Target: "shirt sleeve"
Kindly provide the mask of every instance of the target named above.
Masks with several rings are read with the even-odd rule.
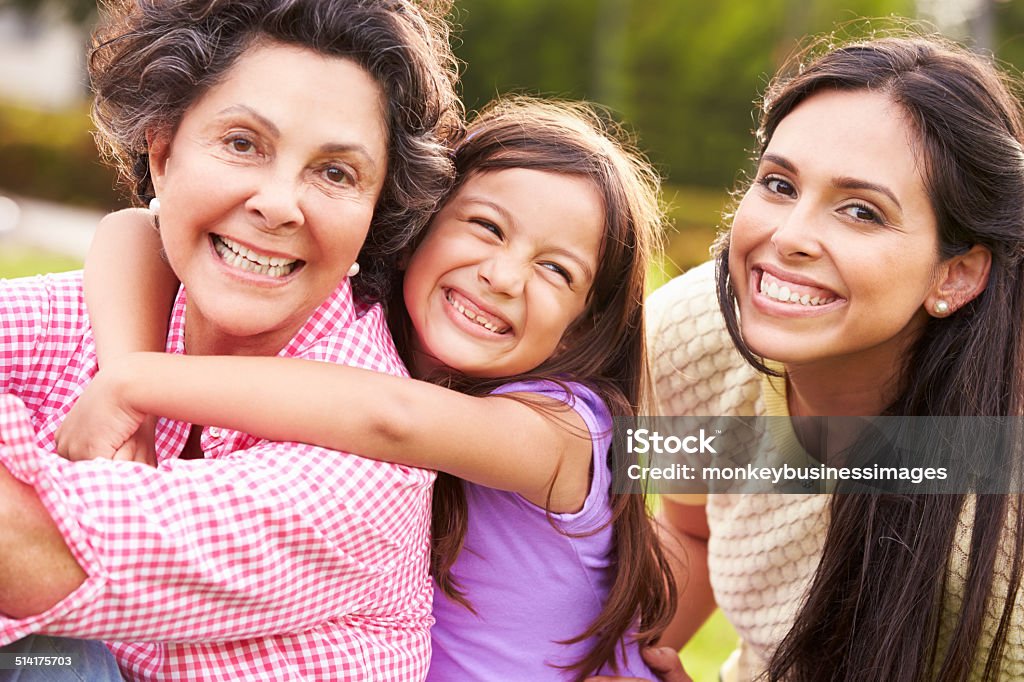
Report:
[[[353,614],[401,613],[411,595],[392,586],[423,583],[431,479],[426,473],[301,444],[264,442],[215,460],[175,460],[155,469],[134,463],[103,460],[70,462],[36,447],[27,412],[16,398],[0,395],[0,461],[16,477],[34,487],[88,577],[78,589],[47,612],[21,621],[0,617],[0,643],[36,632],[85,638],[137,641],[218,641],[302,631],[331,619],[343,619]]]
[[[87,326],[87,318],[84,313],[84,300],[75,287],[63,286],[81,273],[64,273],[59,275],[38,276],[11,280],[0,280],[0,375],[0,393],[10,393],[18,396],[34,412],[41,406],[71,359],[74,352],[79,349],[80,342],[70,343],[69,339],[81,339]]]

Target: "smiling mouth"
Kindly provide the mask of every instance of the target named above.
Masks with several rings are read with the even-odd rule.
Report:
[[[760,274],[759,289],[760,293],[774,300],[795,305],[810,307],[826,305],[835,301],[840,297],[835,293],[825,289],[784,281],[762,270]]]
[[[466,299],[451,289],[445,289],[444,293],[447,303],[467,319],[483,328],[497,335],[502,335],[508,333],[512,327],[499,318],[479,309]]]
[[[290,259],[267,255],[258,253],[234,241],[220,235],[212,234],[211,237],[214,249],[220,258],[228,265],[254,274],[278,278],[284,278],[291,274],[303,265],[304,261],[297,259]]]

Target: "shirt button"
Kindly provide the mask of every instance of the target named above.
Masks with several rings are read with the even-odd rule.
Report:
[[[220,427],[209,427],[209,435],[213,438],[220,438],[222,434]]]

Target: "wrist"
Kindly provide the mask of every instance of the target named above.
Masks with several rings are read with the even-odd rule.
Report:
[[[145,411],[143,404],[145,397],[144,393],[147,382],[139,379],[145,375],[145,366],[147,361],[144,353],[133,352],[119,356],[110,362],[101,372],[99,377],[105,381],[106,387],[112,394],[121,406],[131,411]]]

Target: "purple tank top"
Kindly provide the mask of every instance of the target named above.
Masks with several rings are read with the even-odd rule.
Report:
[[[432,655],[428,681],[441,682],[477,680],[491,682],[570,680],[568,672],[552,666],[577,661],[593,642],[589,640],[571,645],[557,643],[582,633],[601,611],[613,581],[613,552],[609,497],[610,475],[608,457],[611,438],[611,418],[606,405],[594,392],[581,384],[568,384],[574,395],[570,395],[552,382],[520,382],[504,385],[493,393],[539,393],[568,403],[585,421],[594,443],[591,486],[582,510],[574,513],[549,515],[561,529],[574,534],[591,533],[582,537],[569,537],[552,528],[546,511],[517,495],[464,482],[469,510],[467,540],[452,571],[476,611],[476,615],[435,589],[433,613],[437,621],[432,630]],[[620,674],[652,680],[656,679],[640,658],[638,645],[627,640],[625,661],[620,657]],[[495,438],[515,437],[496,430]]]

